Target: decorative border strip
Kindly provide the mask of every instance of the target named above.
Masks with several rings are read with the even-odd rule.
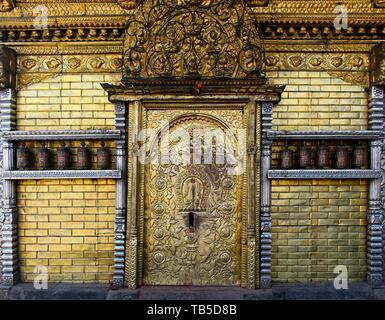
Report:
[[[114,140],[121,139],[121,132],[118,130],[74,130],[64,131],[49,130],[45,131],[10,131],[1,133],[0,136],[3,140],[8,141],[20,141],[45,140]]]
[[[10,180],[45,179],[103,179],[101,178],[110,179],[120,179],[122,175],[120,170],[62,170],[58,171],[50,170],[45,171],[3,171],[1,177],[5,180]]]
[[[378,130],[364,130],[360,131],[271,131],[267,132],[267,137],[272,140],[285,139],[299,139],[303,140],[322,139],[326,139],[333,140],[331,139],[339,140],[350,139],[348,140],[355,139],[359,140],[362,139],[379,139],[383,135],[382,131]]]
[[[271,205],[271,180],[268,179],[268,172],[271,167],[272,141],[268,139],[267,135],[272,129],[272,123],[273,103],[269,102],[263,102],[261,110],[261,134],[262,146],[260,166],[261,176],[261,203],[260,226],[260,286],[264,289],[270,288],[272,284],[271,269],[272,243],[272,228]]]
[[[381,174],[379,170],[268,170],[268,178],[271,179],[375,179],[380,178]]]

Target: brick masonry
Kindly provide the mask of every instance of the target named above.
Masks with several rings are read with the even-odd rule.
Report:
[[[49,282],[79,282],[110,283],[113,275],[115,195],[115,180],[86,180],[59,180],[21,181],[18,185],[19,231],[19,243],[22,281],[31,282],[35,278],[34,266],[48,266]],[[110,103],[99,83],[119,81],[121,75],[113,74],[65,74],[30,86],[19,91],[18,96],[17,120],[18,130],[114,129],[114,106]],[[67,142],[67,146],[73,148],[73,161],[76,162],[76,150],[80,142]],[[98,146],[98,142],[87,141],[93,151]],[[52,149],[59,147],[58,142],[49,142],[48,147]],[[29,147],[37,149],[40,145],[28,143]],[[114,154],[114,145],[107,142],[106,147],[111,148]]]
[[[298,282],[331,281],[337,276],[332,272],[337,265],[347,265],[350,280],[365,280],[366,264],[366,216],[368,197],[368,182],[363,180],[289,180],[273,180],[272,185],[272,280],[276,282]],[[339,79],[332,78],[325,72],[314,72],[300,71],[298,72],[272,72],[267,75],[273,83],[288,84],[282,96],[282,101],[275,107],[273,115],[273,130],[363,130],[368,128],[368,95],[362,87],[346,83]],[[283,143],[274,143],[273,148],[273,166],[278,166],[278,152]]]
[[[24,281],[31,282],[34,276],[33,267],[37,265],[48,266],[51,282],[96,282],[109,283],[112,278],[113,260],[114,180],[70,180],[66,181],[20,181],[18,188],[18,205],[20,209],[19,235],[20,241],[21,274]],[[326,281],[333,278],[333,269],[338,264],[348,265],[351,279],[362,280],[365,275],[365,242],[367,193],[368,187],[366,181],[273,181],[272,205],[273,231],[272,277],[274,282],[296,282]],[[17,130],[60,129],[114,129],[114,109],[100,85],[101,82],[119,82],[121,74],[64,74],[30,86],[19,91],[17,105]],[[331,77],[325,72],[268,72],[267,76],[273,84],[288,84],[279,105],[273,110],[273,130],[325,129],[354,130],[367,128],[367,94],[362,87],[349,84]]]
[[[285,90],[282,94],[282,99],[278,106],[274,107],[273,120],[273,130],[360,130],[367,129],[368,121],[368,96],[363,87],[356,85],[352,85],[341,80],[333,78],[326,72],[294,71],[283,71],[279,72],[268,72],[267,76],[273,84],[287,84]]]

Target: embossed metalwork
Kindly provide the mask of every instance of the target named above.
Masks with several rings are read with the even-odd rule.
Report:
[[[145,217],[144,284],[158,284],[231,285],[240,285],[241,275],[240,246],[242,210],[241,195],[243,182],[243,175],[229,175],[228,171],[230,164],[215,163],[210,164],[149,164],[146,170],[145,185]],[[186,115],[170,124],[170,135],[179,130],[185,130],[190,133],[191,145],[195,145],[203,137],[193,135],[193,130],[226,131],[221,123],[203,115]],[[238,118],[237,122],[242,124],[243,116],[241,111],[230,111],[226,118],[230,116]],[[196,215],[196,225],[193,232],[188,223],[189,214]],[[148,123],[152,123],[151,119],[158,119],[149,111]],[[217,153],[224,147],[217,142],[215,147]],[[250,259],[255,259],[255,253],[249,251]],[[226,114],[226,111],[216,111],[216,115]],[[162,145],[161,138],[157,143],[158,148]],[[227,129],[234,130],[234,125]],[[237,147],[233,145],[234,151]]]
[[[41,148],[38,149],[37,154],[37,168],[40,170],[47,170],[51,168],[51,150],[46,147],[46,143],[44,142],[43,141]]]
[[[344,146],[342,142],[341,142],[339,146],[337,146],[337,148],[335,152],[335,162],[334,167],[337,169],[348,169],[350,165],[350,152],[347,146]]]
[[[294,165],[294,158],[293,151],[289,149],[289,147],[287,142],[286,140],[285,147],[282,151],[281,150],[280,157],[281,169],[292,169]]]
[[[17,84],[18,88],[22,88],[50,77],[54,77],[62,73],[71,73],[75,72],[84,73],[121,72],[122,60],[120,56],[112,54],[103,54],[83,55],[79,54],[75,55],[64,55],[36,55],[19,56],[17,63],[18,75]]]
[[[128,79],[139,77],[211,77],[209,76],[238,78],[245,77],[261,77],[263,70],[263,52],[257,27],[244,3],[232,0],[226,1],[198,1],[164,0],[160,6],[156,0],[147,0],[141,5],[128,22],[125,40],[123,83]]]
[[[60,170],[67,170],[70,168],[71,164],[71,152],[70,148],[67,148],[64,141],[61,143],[61,147],[57,150],[57,168]]]
[[[15,7],[15,0],[2,0],[0,3],[0,12],[8,12],[14,9]]]
[[[309,169],[311,168],[312,158],[312,152],[311,148],[307,147],[306,142],[307,141],[303,141],[302,145],[299,147],[298,154],[298,167],[304,169]]]
[[[103,140],[101,143],[101,148],[98,149],[97,154],[97,166],[99,170],[105,170],[109,169],[110,165],[110,151],[109,149],[105,147],[105,143]]]
[[[383,8],[385,8],[385,0],[372,0],[372,1],[376,7]]]
[[[89,170],[91,165],[91,153],[90,149],[86,145],[84,141],[81,142],[81,147],[78,148],[77,155],[77,168],[80,170]]]
[[[353,152],[353,164],[354,168],[361,169],[366,169],[368,166],[368,151],[366,146],[364,143],[360,142],[354,149]]]
[[[330,148],[324,143],[326,142],[322,140],[317,150],[316,165],[319,168],[326,169],[330,168],[331,158]]]
[[[16,158],[17,168],[18,169],[24,170],[29,168],[31,165],[31,155],[30,150],[31,149],[27,148],[25,141],[18,149],[17,147],[17,154]]]

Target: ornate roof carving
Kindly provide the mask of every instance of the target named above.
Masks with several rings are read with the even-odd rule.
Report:
[[[261,35],[262,39],[285,40],[297,40],[303,42],[314,40],[370,40],[374,42],[385,39],[385,0],[325,0],[269,0],[267,5],[265,0],[243,0],[250,8],[253,19],[260,24],[262,31]],[[125,23],[127,19],[133,11],[134,5],[137,5],[143,0],[17,0],[15,9],[5,12],[0,12],[0,41],[5,42],[25,42],[48,41],[62,42],[79,41],[119,41],[123,32]],[[336,31],[333,26],[333,22],[336,16],[333,9],[340,4],[346,5],[349,15],[349,22],[347,30]],[[34,9],[37,4],[43,4],[49,12],[47,30],[40,30],[34,29],[34,20],[36,16]],[[10,8],[7,4],[16,2],[12,0],[0,0],[0,6]],[[96,30],[97,37],[93,30],[90,37],[86,36],[92,29]],[[71,36],[66,36],[67,30]]]
[[[234,0],[163,0],[161,7],[158,0],[146,0],[134,13],[127,26],[124,44],[124,79],[156,77],[225,77],[230,78],[261,77],[263,64],[263,52],[257,27],[244,3]]]

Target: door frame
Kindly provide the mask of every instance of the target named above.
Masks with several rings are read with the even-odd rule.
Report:
[[[260,126],[261,116],[259,110],[260,103],[240,97],[215,97],[196,100],[189,97],[176,96],[160,99],[141,99],[130,102],[127,123],[128,140],[127,175],[127,225],[125,275],[125,284],[132,289],[143,284],[144,264],[144,182],[145,166],[138,161],[138,154],[139,146],[136,140],[139,133],[144,127],[148,110],[155,109],[161,109],[180,108],[182,104],[186,109],[186,115],[191,110],[201,109],[209,107],[221,110],[241,109],[244,113],[244,122],[247,129],[246,151],[246,169],[244,175],[243,188],[241,234],[241,287],[253,289],[259,286],[259,236],[259,225],[260,199],[260,149],[261,139],[260,134],[261,130]]]

